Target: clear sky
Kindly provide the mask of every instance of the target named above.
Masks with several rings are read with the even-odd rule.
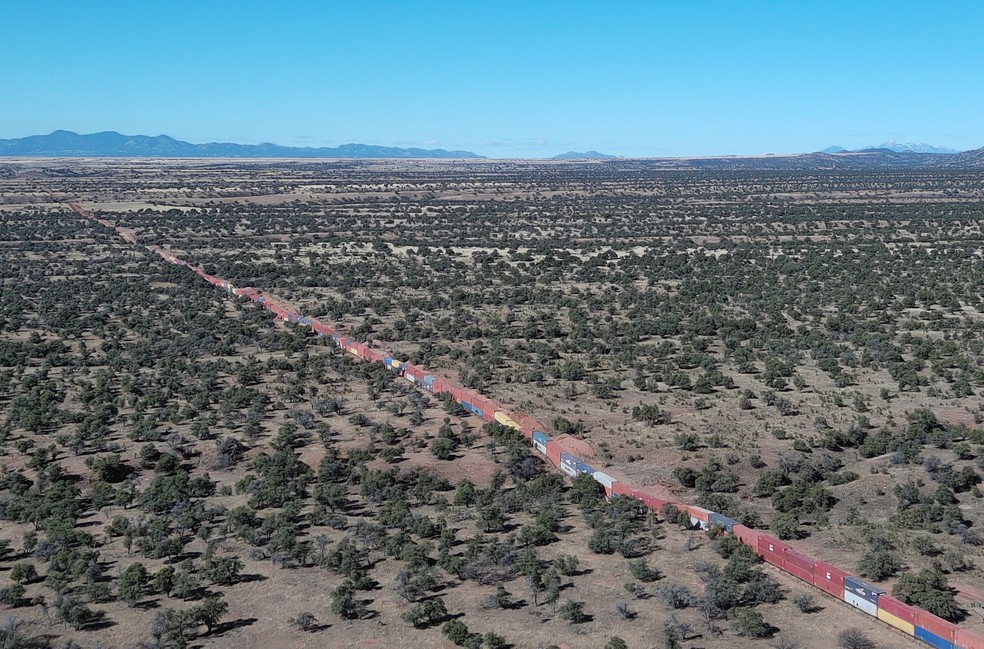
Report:
[[[295,146],[333,146],[350,142],[468,150],[497,157],[533,157],[592,149],[625,156],[748,154],[814,151],[835,143],[853,149],[894,139],[968,149],[984,146],[984,2],[756,0],[542,1],[252,1],[169,0],[81,1],[10,0],[0,10],[4,54],[0,60],[0,137],[18,137],[64,129],[85,133],[106,130],[153,135],[163,133],[189,141],[271,142]]]

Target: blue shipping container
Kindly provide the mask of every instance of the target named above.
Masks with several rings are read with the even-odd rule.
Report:
[[[570,454],[565,451],[561,451],[561,463],[567,464],[573,468],[578,461],[576,457]]]
[[[423,381],[424,386],[429,386],[433,385],[434,379],[435,378],[431,375],[425,375]]]
[[[709,515],[709,521],[710,525],[715,526],[715,525],[724,529],[729,532],[731,532],[733,528],[737,523],[737,521],[716,512],[711,512]]]
[[[595,472],[594,468],[582,462],[576,462],[574,466],[575,470],[580,474],[584,474],[593,475]]]
[[[955,645],[951,642],[932,633],[916,625],[914,636],[930,645],[939,649],[955,649]]]
[[[533,440],[540,443],[545,445],[546,443],[550,441],[550,437],[544,433],[540,431],[534,430],[532,434]]]
[[[885,590],[858,578],[849,576],[845,578],[844,585],[846,591],[849,591],[873,603],[877,603],[877,598],[879,594],[885,594]]]

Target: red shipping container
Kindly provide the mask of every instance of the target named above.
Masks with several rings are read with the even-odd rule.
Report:
[[[738,524],[733,526],[732,531],[741,543],[750,546],[757,551],[759,535],[760,536],[759,532],[744,525]]]
[[[916,613],[916,625],[950,642],[955,641],[955,634],[957,627],[953,624],[921,609],[914,609]]]
[[[757,553],[767,562],[780,568],[784,568],[784,555],[785,551],[789,546],[775,538],[767,535],[760,535],[758,541]]]
[[[432,385],[433,392],[437,395],[448,392],[448,390],[444,381],[434,378]]]
[[[555,467],[559,468],[562,450],[559,444],[551,439],[551,440],[546,443],[547,455],[548,459]]]
[[[791,548],[787,548],[784,553],[783,561],[785,571],[812,585],[814,582],[814,571],[816,562],[813,558],[798,552]]]
[[[703,522],[709,522],[710,511],[696,506],[687,506],[686,509],[691,517]]]
[[[624,483],[616,481],[613,485],[613,493],[617,495],[630,497],[634,495],[634,492]],[[558,451],[558,462],[559,460],[559,449]],[[549,448],[549,442],[548,444],[548,450]]]
[[[961,649],[984,649],[984,637],[961,628],[957,627],[955,634],[955,645]]]
[[[828,563],[818,560],[814,567],[814,577],[813,582],[815,586],[836,597],[842,599],[844,595],[844,581],[848,574],[844,571]]]
[[[916,609],[898,600],[886,595],[879,595],[877,604],[879,608],[909,623],[916,624]]]

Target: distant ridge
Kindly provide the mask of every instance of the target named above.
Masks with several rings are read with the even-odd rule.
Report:
[[[597,159],[615,159],[617,156],[602,153],[591,150],[593,151],[581,152],[577,152],[571,151],[554,156],[550,159],[557,160],[571,160],[582,159],[586,160]]]
[[[875,146],[871,145],[860,149],[850,150],[840,146],[836,145],[825,148],[820,152],[829,154],[844,153],[875,152],[910,153],[947,154],[955,154],[960,153],[953,149],[945,147],[941,147],[923,143],[900,143],[894,140]]]
[[[255,145],[224,143],[193,144],[165,136],[125,135],[112,131],[81,135],[70,131],[58,130],[46,135],[38,135],[15,139],[0,139],[0,156],[81,157],[196,157],[283,158],[458,158],[476,159],[484,157],[468,151],[451,151],[439,149],[401,148],[359,144],[347,144],[334,148],[289,147],[266,143]]]

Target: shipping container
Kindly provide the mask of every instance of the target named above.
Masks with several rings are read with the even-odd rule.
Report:
[[[709,524],[711,512],[709,510],[696,506],[691,505],[686,507],[689,512],[691,517],[699,520]]]
[[[914,609],[916,614],[916,624],[917,633],[920,628],[950,643],[954,643],[957,626],[926,611],[919,609]]]
[[[851,591],[845,589],[844,598],[843,598],[845,602],[874,617],[877,617],[877,605],[866,598],[862,597]]]
[[[789,546],[775,538],[767,535],[761,534],[758,539],[757,553],[767,562],[780,568],[784,569],[785,551]]]
[[[837,598],[842,599],[844,591],[844,581],[848,574],[844,571],[826,562],[818,561],[814,568],[814,585]]]
[[[551,439],[546,444],[546,454],[551,463],[558,468],[560,467],[560,455],[562,451],[560,445]]]
[[[613,485],[613,494],[615,495],[631,497],[633,496],[633,491],[624,483],[619,481],[615,481]]]
[[[533,446],[542,453],[546,455],[546,443],[552,439],[540,430],[534,430],[532,436]]]
[[[918,639],[938,649],[955,649],[955,646],[952,641],[931,632],[919,626],[915,626],[914,632],[914,636]]]
[[[783,555],[790,546],[787,544],[773,537],[764,534],[760,534],[758,540],[757,548],[760,554],[765,553],[770,553],[779,555]]]
[[[916,609],[911,606],[891,597],[887,595],[880,595],[877,600],[877,604],[880,610],[883,610],[897,618],[914,625],[916,622]]]
[[[890,613],[879,606],[877,609],[877,617],[884,622],[895,628],[900,630],[909,635],[914,635],[914,624],[904,620]]]
[[[600,471],[595,471],[593,477],[598,483],[602,485],[607,496],[611,497],[613,493],[612,488],[615,481],[612,477],[605,473]]]
[[[710,512],[709,522],[712,527],[716,526],[728,532],[732,532],[734,525],[738,523],[730,518],[716,512]]]
[[[507,426],[517,430],[521,430],[520,426],[510,416],[505,413],[501,411],[496,411],[494,414],[495,421],[505,426]]]
[[[884,589],[856,577],[851,576],[847,576],[844,581],[845,592],[850,592],[871,602],[877,604],[878,596],[886,592]]]
[[[955,636],[954,645],[962,649],[984,649],[984,637],[961,628],[958,626],[955,632]]]
[[[814,582],[814,575],[816,560],[791,548],[786,548],[784,555],[784,570],[787,572],[812,585]]]
[[[596,470],[591,466],[583,462],[579,461],[575,463],[575,470],[578,475],[586,475],[593,476]]]
[[[757,551],[758,546],[759,532],[742,524],[735,524],[731,531],[742,544],[750,546],[752,549]],[[841,597],[841,593],[838,593],[837,597]]]
[[[577,474],[576,468],[577,458],[565,451],[561,451],[560,462],[559,469],[571,477],[575,477]]]
[[[423,378],[423,385],[426,387],[432,387],[433,385],[434,380],[434,376],[432,375],[425,375]]]
[[[644,490],[633,490],[631,495],[643,502],[646,507],[658,514],[667,501],[656,497]]]

